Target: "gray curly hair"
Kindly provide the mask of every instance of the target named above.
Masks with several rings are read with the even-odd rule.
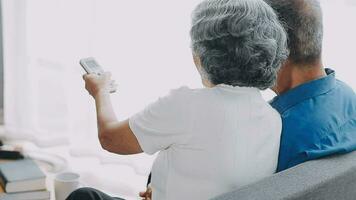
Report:
[[[264,90],[274,85],[276,80],[277,73],[281,65],[288,58],[287,41],[287,37],[285,31],[279,21],[277,16],[271,7],[262,0],[206,0],[197,6],[192,15],[192,21],[191,36],[193,53],[199,58],[203,69],[206,74],[208,80],[214,85],[225,84],[233,86],[248,87],[255,87]]]

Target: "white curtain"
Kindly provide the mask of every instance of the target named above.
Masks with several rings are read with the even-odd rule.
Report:
[[[95,109],[92,98],[88,96],[81,77],[84,72],[78,64],[80,58],[94,56],[105,70],[112,72],[119,85],[118,92],[112,95],[115,109],[120,119],[130,116],[171,89],[184,85],[194,88],[201,87],[200,79],[191,59],[189,32],[191,11],[200,0],[178,1],[156,0],[152,1],[94,0],[2,0],[4,32],[5,86],[5,120],[8,138],[24,138],[34,142],[41,147],[49,147],[55,145],[69,145],[73,156],[97,155],[104,162],[108,162],[129,165],[142,177],[132,181],[132,187],[126,188],[123,183],[120,192],[131,196],[144,185],[145,176],[148,172],[153,158],[140,155],[119,162],[108,155],[96,152],[99,147],[96,137]],[[338,78],[346,82],[355,89],[356,85],[354,59],[356,40],[356,28],[353,24],[356,17],[356,8],[354,0],[337,1],[323,0],[325,19],[324,61],[326,66],[336,70]],[[271,99],[272,92],[265,92],[266,99]],[[126,169],[121,169],[123,173],[117,176],[125,177]]]
[[[150,102],[167,93],[170,89],[186,85],[193,87],[201,87],[199,76],[194,67],[191,56],[189,35],[190,21],[190,12],[198,1],[168,1],[162,0],[148,1],[86,0],[2,0],[3,5],[5,65],[5,114],[6,132],[4,136],[10,139],[25,139],[34,143],[46,152],[54,153],[69,161],[71,170],[81,173],[87,185],[122,195],[132,200],[144,186],[154,157],[143,155],[125,157],[114,155],[101,151],[97,139],[94,102],[84,89],[84,84],[81,76],[84,72],[79,65],[79,58],[94,56],[106,71],[111,71],[119,85],[118,92],[112,95],[115,109],[120,119],[124,119],[139,111]],[[51,146],[60,146],[56,149]]]
[[[336,69],[336,77],[345,82],[351,86],[355,90],[356,88],[356,80],[355,75],[356,71],[355,64],[356,28],[355,24],[356,14],[356,0],[346,0],[342,1],[330,0],[322,0],[323,11],[324,15],[324,33],[325,31],[323,46],[323,58],[325,67]]]
[[[88,56],[94,56],[105,70],[111,71],[119,86],[119,91],[112,96],[115,108],[120,119],[127,117],[140,110],[148,103],[165,94],[170,89],[185,85],[196,87],[200,86],[199,77],[192,62],[189,45],[189,36],[190,12],[197,1],[182,2],[172,1],[123,1],[107,0],[103,1],[89,0],[33,0],[29,1],[21,0],[3,0],[5,33],[5,71],[6,75],[5,96],[6,122],[7,128],[13,132],[35,134],[42,137],[67,136],[74,140],[73,136],[79,137],[95,136],[96,127],[93,102],[84,89],[81,76],[84,72],[78,64],[79,59]]]
[[[149,102],[164,94],[170,89],[185,85],[192,87],[200,87],[199,77],[192,63],[189,42],[190,12],[200,0],[180,1],[166,1],[162,0],[148,1],[86,0],[3,0],[5,67],[5,119],[8,129],[15,133],[24,133],[41,135],[41,137],[68,136],[73,140],[90,135],[94,138],[96,127],[93,102],[84,89],[81,77],[83,72],[77,62],[81,57],[94,56],[105,69],[112,72],[114,77],[119,84],[119,92],[113,95],[115,108],[120,119],[127,117],[140,110]],[[351,72],[355,72],[353,64],[356,29],[353,25],[356,18],[355,0],[335,1],[323,0],[325,26],[324,55],[325,66],[336,69],[338,77],[353,87],[356,85],[356,80]],[[270,98],[271,94],[267,93],[266,98]]]

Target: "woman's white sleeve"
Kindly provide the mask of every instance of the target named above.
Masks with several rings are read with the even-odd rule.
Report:
[[[158,99],[158,100],[148,106],[142,111],[136,114],[129,119],[129,124],[131,129],[135,135],[143,151],[148,154],[153,154],[157,152],[168,148],[174,145],[184,144],[188,139],[188,134],[190,130],[190,117],[189,100],[187,97],[188,88],[181,88],[176,90],[172,90],[169,95]]]

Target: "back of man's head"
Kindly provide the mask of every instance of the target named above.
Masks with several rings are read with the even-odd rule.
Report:
[[[313,64],[320,62],[321,58],[322,51],[323,29],[322,11],[319,0],[266,0],[274,9],[277,13],[280,19],[285,25],[286,30],[288,34],[289,39],[288,44],[290,51],[289,61],[300,66],[303,66]]]

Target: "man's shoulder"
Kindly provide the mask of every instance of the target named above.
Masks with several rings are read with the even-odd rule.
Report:
[[[334,88],[324,93],[319,94],[311,97],[303,99],[302,101],[298,102],[284,110],[284,112],[288,112],[288,117],[292,113],[300,114],[304,112],[311,114],[309,111],[319,109],[317,110],[323,109],[331,111],[334,109],[342,109],[339,107],[351,106],[352,109],[355,109],[354,112],[356,112],[356,94],[352,88],[344,82],[340,81],[341,80],[336,80]],[[277,97],[269,103],[274,107],[280,103],[280,99]],[[299,93],[299,99],[304,93]]]
[[[342,96],[343,97],[349,98],[356,99],[356,95],[355,92],[351,86],[350,86],[344,82],[340,80],[336,80],[336,91],[340,93]]]
[[[309,129],[317,129],[324,130],[332,127],[336,128],[340,126],[350,119],[356,116],[356,96],[352,88],[348,86],[348,85],[341,81],[337,81],[334,89],[327,92],[323,94],[309,98],[290,107],[282,113],[282,119],[285,126],[290,126],[289,124],[293,125],[298,124],[298,127],[303,127]],[[298,128],[293,126],[292,126],[292,128]]]
[[[356,96],[352,88],[346,84],[340,81],[338,81],[336,85],[335,89],[323,94],[309,98],[290,107],[286,112],[288,112],[288,116],[300,117],[305,118],[305,115],[312,116],[316,116],[320,115],[321,118],[325,118],[328,113],[335,115],[340,114],[341,116],[347,107],[349,111],[351,110],[355,115],[356,111]]]

